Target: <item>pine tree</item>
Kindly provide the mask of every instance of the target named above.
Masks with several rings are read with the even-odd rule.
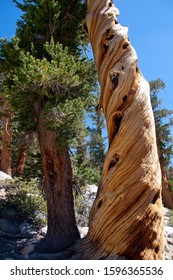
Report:
[[[43,174],[44,174],[44,190],[46,195],[48,212],[48,231],[46,236],[37,247],[37,251],[52,252],[61,250],[71,245],[79,235],[76,225],[74,215],[72,191],[73,181],[73,173],[69,151],[69,147],[71,142],[75,137],[80,127],[82,112],[84,108],[84,102],[95,84],[95,77],[92,63],[83,58],[80,58],[76,43],[69,44],[69,48],[65,47],[68,40],[64,31],[69,28],[68,16],[66,20],[60,11],[64,11],[67,17],[66,8],[68,4],[71,11],[69,15],[71,20],[72,12],[76,13],[69,1],[53,1],[42,0],[38,1],[25,1],[22,6],[18,5],[25,13],[24,21],[17,31],[19,38],[14,38],[11,43],[7,42],[3,42],[1,49],[2,54],[1,58],[1,68],[6,78],[4,85],[4,91],[15,112],[16,117],[19,122],[19,129],[27,131],[36,131],[38,134],[38,139],[41,153]],[[55,7],[56,26],[62,29],[64,36],[64,46],[52,38],[52,33],[42,41],[39,41],[45,31],[50,30],[43,23],[49,23],[42,13],[47,12],[46,7],[50,12],[49,20],[52,18],[51,7]],[[74,26],[70,26],[72,42],[76,37],[76,32]],[[77,1],[77,3],[84,7],[83,1]],[[61,4],[59,12],[57,14],[57,5]],[[61,30],[56,30],[56,34],[61,34]],[[36,6],[37,8],[38,16],[36,16],[35,11]],[[78,17],[78,27],[81,24]],[[58,26],[58,19],[61,19]]]
[[[161,168],[162,174],[162,190],[164,203],[165,207],[167,207],[171,209],[173,209],[173,196],[169,188],[167,173],[169,166],[171,157],[173,154],[173,138],[171,134],[171,130],[170,129],[173,124],[173,120],[172,117],[173,111],[169,110],[166,109],[161,107],[162,102],[158,97],[159,91],[165,88],[165,84],[164,83],[161,79],[156,79],[158,80],[151,81],[150,84],[151,95],[151,99],[154,115],[156,128],[157,144],[158,149]]]
[[[102,111],[102,110],[99,105],[99,98],[98,94],[94,96],[94,101],[92,104],[92,112],[90,115],[92,126],[88,127],[90,134],[89,149],[90,159],[90,163],[92,168],[96,168],[100,174],[103,167],[103,164],[105,156],[105,148],[103,135],[103,131],[105,126],[104,117]]]
[[[31,41],[34,45],[36,50],[37,56],[42,57],[44,52],[44,48],[43,47],[46,42],[50,42],[52,36],[54,39],[55,43],[58,42],[64,45],[69,47],[69,52],[79,52],[78,47],[85,43],[86,40],[82,31],[82,21],[85,15],[86,11],[86,1],[76,0],[28,0],[22,1],[12,0],[24,13],[21,18],[17,23],[18,29],[17,27],[16,35],[21,38],[20,47],[21,47],[28,51],[31,51]]]

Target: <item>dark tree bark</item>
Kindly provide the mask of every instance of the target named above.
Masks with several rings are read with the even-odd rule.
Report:
[[[11,166],[11,150],[12,132],[12,115],[11,111],[8,106],[6,108],[6,105],[3,111],[4,112],[3,123],[3,133],[2,138],[1,157],[1,171],[11,176],[12,175]]]
[[[162,179],[162,193],[164,204],[164,206],[170,209],[173,209],[173,195],[169,188],[169,186],[167,178],[167,174],[165,166],[161,163]]]
[[[56,134],[53,132],[46,129],[44,121],[43,114],[40,114],[38,124],[38,134],[39,142],[41,153],[44,181],[44,190],[46,197],[47,202],[48,220],[48,229],[45,238],[41,240],[40,244],[36,248],[36,252],[57,252],[65,249],[72,245],[75,241],[75,240],[80,238],[78,230],[75,219],[73,201],[72,187],[73,185],[73,175],[71,161],[70,156],[68,150],[62,150],[57,148],[56,139]]]
[[[18,156],[16,164],[15,172],[14,172],[15,174],[20,176],[20,174],[21,176],[24,170],[25,165],[27,156],[26,152],[27,152],[24,148],[24,151],[21,147],[18,152]]]
[[[157,144],[158,151],[160,162],[162,177],[162,192],[163,202],[164,206],[170,209],[173,209],[173,195],[169,188],[168,179],[167,181],[167,176],[166,165],[163,158],[163,152],[162,154],[160,146],[161,145]],[[157,141],[158,144],[160,142],[158,138]]]

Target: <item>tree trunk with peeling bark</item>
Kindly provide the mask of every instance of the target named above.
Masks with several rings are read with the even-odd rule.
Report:
[[[162,178],[162,193],[164,204],[164,206],[170,209],[173,209],[173,195],[169,188],[168,180],[167,179],[167,175],[166,168],[165,166],[161,164]]]
[[[99,75],[99,80],[101,88],[100,104],[102,108],[106,119],[109,143],[109,147],[103,167],[103,171],[96,198],[90,213],[89,222],[89,231],[87,235],[76,247],[79,259],[107,259],[116,258],[116,256],[123,256],[128,259],[155,260],[164,258],[163,225],[162,200],[161,195],[161,175],[156,140],[154,119],[150,101],[150,92],[149,85],[140,72],[137,65],[137,56],[128,38],[128,29],[118,23],[117,19],[119,12],[110,0],[88,0],[88,14],[84,23],[84,27],[92,46],[96,65]]]
[[[79,232],[76,224],[74,211],[73,200],[72,188],[73,184],[73,177],[71,161],[68,149],[64,150],[58,149],[56,141],[56,134],[46,128],[43,112],[39,114],[38,121],[38,136],[41,154],[44,179],[44,191],[46,196],[47,206],[47,212],[48,228],[46,236],[40,242],[36,247],[36,252],[53,253],[63,250],[72,245],[76,240],[80,238]]]
[[[25,165],[26,161],[26,156],[27,158],[26,154],[27,156],[25,149],[24,151],[21,149],[20,148],[18,152],[18,156],[17,160],[15,173],[19,176],[22,175]]]
[[[163,154],[159,145],[160,139],[157,138],[157,140],[158,144],[157,144],[159,159],[160,159],[160,163],[162,178],[162,192],[163,202],[164,206],[170,209],[173,209],[173,195],[169,188],[168,179],[167,181],[167,176],[166,165],[163,159]]]
[[[19,176],[23,174],[27,159],[27,155],[29,148],[32,144],[34,140],[35,132],[28,132],[21,135],[18,141],[18,154],[16,162],[16,165],[13,171],[13,174]]]
[[[11,150],[12,132],[12,115],[11,111],[7,105],[4,105],[4,109],[3,110],[4,114],[3,121],[3,133],[2,138],[1,157],[1,164],[0,169],[5,173],[11,176],[12,175],[11,166]]]

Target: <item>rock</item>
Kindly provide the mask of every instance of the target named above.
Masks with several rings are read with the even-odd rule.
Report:
[[[19,228],[16,222],[15,221],[11,221],[11,220],[5,218],[1,218],[0,221],[0,229],[5,232],[10,233],[14,233],[14,234],[19,232]]]
[[[167,243],[165,245],[165,252],[168,253],[170,252],[170,249]]]
[[[86,195],[92,195],[90,194],[96,195],[98,188],[96,185],[87,185],[86,188]]]
[[[167,208],[163,207],[163,211],[164,217],[169,217],[169,210]]]
[[[11,176],[1,171],[0,172],[0,180],[5,180],[10,179],[11,181],[12,177]]]
[[[168,233],[168,237],[173,239],[173,233]]]
[[[33,254],[33,255],[31,253],[30,259],[33,259],[33,256],[37,257],[36,258],[36,259],[43,260],[65,260],[69,259],[72,255],[72,252],[70,251],[62,251],[64,252],[52,253],[53,254],[49,253],[37,253],[37,255]]]
[[[165,260],[171,260],[171,256],[170,255],[166,255],[165,258]]]
[[[168,238],[167,241],[168,244],[173,245],[173,238]]]
[[[170,237],[172,236],[173,238],[173,227],[169,226],[165,226],[164,228],[165,232],[169,238]]]
[[[44,236],[46,235],[47,231],[47,226],[46,226],[42,228],[40,234]]]
[[[29,260],[29,255],[25,255],[24,258],[25,260]]]
[[[40,211],[36,210],[34,213],[35,214],[35,218],[37,221],[46,219],[46,216]]]
[[[33,252],[34,251],[34,247],[36,247],[32,244],[30,244],[26,246],[20,251],[21,254],[27,258],[26,256]]]
[[[19,228],[22,236],[25,237],[29,237],[35,234],[37,234],[36,230],[35,232],[33,226],[31,224],[27,223],[23,223],[21,224],[20,224]]]
[[[81,238],[85,237],[88,232],[88,227],[78,227],[80,234]]]
[[[169,217],[165,216],[164,217],[164,223],[165,225],[169,225]]]

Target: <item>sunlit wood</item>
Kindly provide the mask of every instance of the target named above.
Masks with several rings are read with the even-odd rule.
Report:
[[[99,79],[101,90],[100,104],[103,110],[106,119],[109,143],[109,147],[104,164],[102,175],[96,199],[92,208],[89,221],[89,232],[79,245],[78,251],[81,259],[101,259],[112,258],[117,255],[124,256],[128,259],[138,259],[151,260],[164,258],[163,239],[163,221],[161,191],[161,175],[156,142],[154,119],[150,101],[150,92],[149,85],[138,68],[137,63],[137,55],[130,42],[128,36],[128,28],[119,24],[117,19],[119,14],[118,10],[110,0],[88,0],[88,14],[84,23],[84,28],[88,36],[92,46],[95,62],[99,75]]]

